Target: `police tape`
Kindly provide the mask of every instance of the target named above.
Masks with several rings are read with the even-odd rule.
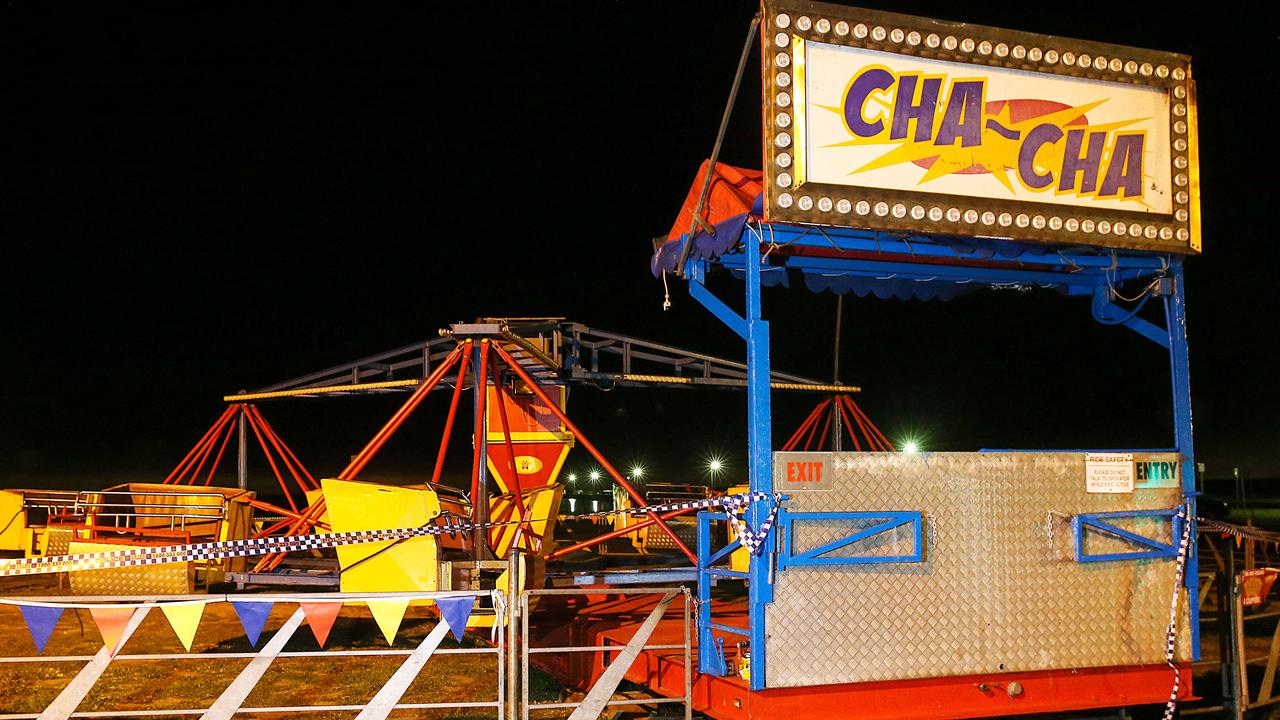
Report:
[[[1187,506],[1183,505],[1178,510],[1177,517],[1183,520],[1176,562],[1175,579],[1170,606],[1169,622],[1166,629],[1165,646],[1165,661],[1173,672],[1173,683],[1163,716],[1163,720],[1172,720],[1176,711],[1181,685],[1181,673],[1175,661],[1175,652],[1179,614],[1179,596],[1184,581],[1190,548],[1189,547],[1193,523],[1188,518]]]
[[[177,545],[138,547],[102,552],[0,560],[0,577],[32,575],[145,566],[165,563],[211,561],[233,558],[333,548],[341,546],[403,540],[439,535],[455,536],[472,531],[528,523],[535,520],[475,523],[458,521],[448,515],[440,517],[441,523],[408,528],[350,531],[315,535],[283,536]],[[609,514],[662,512],[672,510],[723,507],[736,527],[741,522],[735,511],[757,501],[773,497],[766,493],[756,492],[609,512]],[[744,525],[738,535],[755,555],[777,512],[776,502],[769,518],[754,532]]]
[[[1243,526],[1222,521],[1197,517],[1196,522],[1198,530],[1202,532],[1215,532],[1230,536],[1238,540],[1250,540],[1275,545],[1280,545],[1280,533],[1263,529],[1255,526]]]
[[[726,506],[742,507],[753,502],[781,498],[766,492],[755,491],[750,492],[656,505],[610,510],[574,515],[561,516],[562,519],[584,519],[622,515],[640,515],[677,510],[699,509]]]
[[[343,532],[319,535],[284,536],[178,545],[130,548],[103,552],[39,557],[0,561],[0,577],[134,567],[176,562],[208,561],[232,558],[330,548],[347,545],[402,540],[441,534],[468,531],[482,526],[474,524],[450,523],[413,528]]]
[[[565,517],[564,519],[585,519],[614,516],[622,514],[639,515],[679,510],[702,509],[716,507],[723,509],[738,541],[753,557],[761,554],[764,542],[776,519],[779,507],[785,496],[759,491],[658,505],[597,512]],[[759,527],[753,530],[739,513],[753,502],[758,502],[772,500],[770,511]]]

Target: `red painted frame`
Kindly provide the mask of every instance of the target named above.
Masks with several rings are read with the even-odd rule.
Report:
[[[719,720],[797,720],[813,718],[836,720],[935,720],[1043,713],[1162,703],[1168,699],[1174,677],[1167,664],[1126,667],[1090,668],[856,683],[750,691],[746,680],[736,676],[719,677],[695,673],[693,684],[694,709]],[[541,598],[537,617],[548,625],[530,630],[538,644],[617,646],[621,650],[654,605],[653,598],[609,595],[609,588],[601,588],[601,594],[563,607],[551,607],[551,597]],[[683,650],[643,651],[625,675],[627,680],[645,685],[658,695],[677,698],[684,694]],[[550,655],[532,655],[530,660],[568,686],[582,690],[589,688],[606,668],[603,652],[568,659]],[[679,644],[683,642],[682,620],[674,617],[662,620],[649,642],[653,644]],[[728,624],[745,625],[747,612],[744,602],[716,602],[715,617]],[[1192,699],[1191,664],[1180,664],[1180,700]],[[726,650],[739,638],[724,634]],[[1008,687],[1017,682],[1022,691],[1011,696]]]

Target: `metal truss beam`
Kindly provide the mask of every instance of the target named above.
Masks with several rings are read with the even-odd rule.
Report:
[[[584,384],[608,387],[704,387],[740,389],[748,385],[748,364],[559,319],[511,319],[484,319],[476,323],[457,324],[441,331],[441,337],[379,353],[227,398],[307,397],[328,394],[371,394],[409,391],[446,357],[460,339],[486,337],[501,343],[527,373],[543,384]],[[835,392],[857,392],[861,388],[829,383],[789,373],[772,372],[771,383],[776,390]]]

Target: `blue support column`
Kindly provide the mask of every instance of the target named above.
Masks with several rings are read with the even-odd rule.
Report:
[[[711,577],[709,573],[711,550],[710,544],[711,522],[711,512],[705,510],[697,512],[697,535],[696,546],[698,582],[697,595],[698,655],[699,671],[708,674],[710,669],[718,669],[716,655],[719,651],[712,630],[711,597]]]
[[[706,262],[690,260],[686,265],[691,296],[747,342],[748,441],[748,478],[751,491],[772,493],[772,434],[771,430],[769,328],[761,313],[761,272],[760,237],[749,230],[744,235],[746,302],[745,318],[739,316],[705,287]],[[765,642],[765,605],[772,601],[772,573],[775,561],[774,538],[770,536],[761,555],[752,557],[748,574],[750,662],[750,687],[754,690],[764,690],[766,673]],[[702,565],[701,552],[705,543],[709,543],[709,521],[699,520],[699,596],[706,595],[707,602],[699,609],[700,643],[711,639],[710,574]],[[756,502],[747,507],[747,519],[752,527],[758,527],[767,517],[770,504]]]
[[[1193,442],[1193,427],[1189,378],[1189,355],[1186,328],[1186,302],[1183,257],[1173,257],[1169,271],[1173,280],[1173,294],[1166,299],[1166,309],[1171,369],[1175,432],[1174,445],[1182,460],[1181,467],[1184,497],[1191,525],[1191,536],[1186,568],[1185,585],[1188,594],[1193,660],[1200,660],[1200,644],[1198,594],[1198,559],[1194,518],[1197,492]]]
[[[761,246],[759,234],[749,230],[743,235],[747,264],[745,276],[748,383],[748,466],[750,491],[773,494],[770,383],[770,353],[769,324],[761,316]],[[750,689],[763,690],[766,685],[767,660],[765,649],[765,605],[772,601],[771,571],[774,560],[774,537],[769,537],[763,553],[751,558],[749,572]],[[755,502],[748,507],[748,522],[755,529],[765,520],[768,510],[767,503]]]

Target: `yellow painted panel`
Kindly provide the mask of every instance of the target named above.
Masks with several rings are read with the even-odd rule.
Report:
[[[745,572],[749,571],[749,565],[750,557],[746,548],[739,547],[730,554],[730,569],[734,571]],[[749,485],[738,485],[729,488],[726,493],[732,495],[746,493],[750,490]],[[732,524],[729,524],[729,541],[737,540]]]
[[[420,487],[401,487],[362,482],[325,479],[321,483],[333,532],[418,527],[425,525],[442,513],[436,492]],[[432,591],[438,590],[438,539],[430,536],[398,542],[390,541],[337,547],[337,553],[341,569],[341,591],[352,592]]]
[[[0,490],[0,551],[26,551],[26,545],[28,537],[23,506],[23,496],[18,492],[7,490]]]
[[[520,549],[540,553],[553,535],[564,487],[557,484],[523,493],[522,498],[526,511],[526,517],[531,518],[529,529],[521,538]],[[498,558],[505,558],[510,551],[518,525],[508,525],[492,529],[490,533],[490,546]],[[516,510],[513,505],[513,494],[490,497],[490,518],[494,521],[516,520]],[[537,547],[531,542],[530,535],[538,540]]]

